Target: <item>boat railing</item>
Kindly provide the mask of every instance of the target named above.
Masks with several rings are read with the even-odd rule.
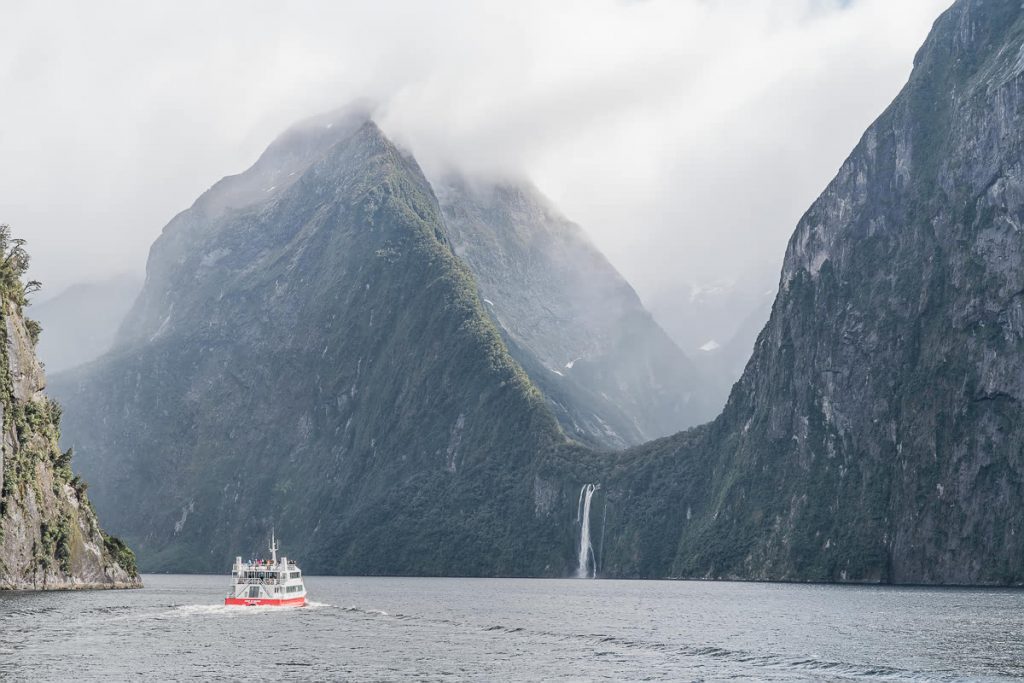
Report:
[[[235,583],[238,585],[244,584],[249,585],[283,585],[287,583],[289,579],[279,579],[259,578],[255,577],[251,578],[243,577],[237,577]]]
[[[283,569],[281,569],[280,565],[267,565],[245,564],[240,565],[241,572],[242,571],[288,571],[286,572],[300,571],[299,567],[296,564],[290,563]],[[239,565],[235,565],[232,569],[238,569]]]
[[[246,585],[249,586],[284,586],[295,581],[296,580],[286,578],[284,579],[262,579],[256,578],[248,579],[245,577],[236,577],[233,582],[238,586]]]

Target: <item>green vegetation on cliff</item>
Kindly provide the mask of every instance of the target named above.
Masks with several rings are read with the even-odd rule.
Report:
[[[29,294],[39,286],[36,282],[22,283],[30,261],[22,240],[12,239],[9,227],[0,224],[0,412],[3,424],[0,439],[0,588],[51,588],[123,586],[137,585],[137,571],[119,563],[99,549],[100,531],[82,482],[71,472],[71,453],[58,448],[62,412],[59,405],[42,394],[44,383],[42,369],[33,352],[41,328],[23,316]]]

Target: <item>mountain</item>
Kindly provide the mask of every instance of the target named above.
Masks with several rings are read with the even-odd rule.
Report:
[[[522,182],[472,182],[454,173],[435,183],[447,233],[457,255],[469,265],[489,313],[502,332],[515,359],[542,390],[567,434],[580,441],[599,447],[621,448],[664,436],[714,417],[715,406],[700,389],[701,379],[690,362],[644,308],[634,290],[594,246],[579,227],[565,218],[532,185]]]
[[[607,515],[604,571],[611,575],[737,577],[741,578],[948,584],[1019,584],[1024,582],[1024,337],[1024,63],[1024,11],[1016,0],[960,0],[939,18],[917,57],[906,87],[867,131],[833,180],[801,219],[786,251],[779,294],[752,357],[720,417],[710,425],[627,452],[606,475],[595,509]]]
[[[773,300],[774,291],[766,291],[759,300],[752,302],[753,307],[747,314],[740,317],[734,332],[721,343],[713,338],[700,347],[693,357],[695,365],[702,380],[703,392],[708,401],[721,408],[726,402],[733,386],[742,374],[746,365],[750,358],[756,339],[769,317]]]
[[[143,285],[139,279],[131,275],[121,275],[104,281],[81,283],[70,286],[55,296],[35,304],[32,309],[34,317],[47,333],[40,337],[37,354],[50,373],[56,373],[97,358],[112,347],[117,330]]]
[[[168,570],[211,571],[258,547],[272,523],[313,572],[557,576],[684,577],[946,584],[1024,584],[1024,424],[1020,419],[1024,385],[1024,58],[1024,10],[1016,0],[960,0],[940,17],[918,55],[908,84],[865,134],[830,184],[801,219],[788,245],[771,314],[721,415],[713,422],[621,452],[593,451],[566,437],[534,377],[544,376],[543,345],[508,350],[531,338],[478,296],[485,288],[456,254],[442,207],[414,160],[391,144],[365,115],[338,116],[297,127],[275,142],[248,172],[221,181],[169,224],[151,252],[146,284],[113,351],[61,378],[67,429],[109,524],[138,546],[145,565]]]
[[[87,484],[70,472],[71,452],[61,452],[57,445],[60,434],[61,407],[44,395],[45,379],[34,349],[40,335],[40,324],[25,317],[26,287],[20,280],[29,260],[18,240],[11,240],[8,226],[0,226],[0,336],[0,412],[3,434],[0,444],[0,589],[61,589],[141,587],[132,552],[121,541],[102,532],[86,493]]]
[[[697,374],[699,391],[704,401],[713,409],[714,415],[707,415],[708,421],[721,411],[734,384],[739,378],[751,354],[755,340],[767,320],[777,288],[778,273],[768,267],[769,262],[775,267],[775,260],[766,258],[762,262],[745,268],[740,277],[685,284],[665,284],[650,297],[650,309],[654,317],[691,360]]]
[[[364,111],[355,109],[308,121],[286,132],[244,173],[223,179],[172,220],[151,249],[144,289],[125,321],[116,348],[94,362],[65,373],[54,383],[65,406],[67,441],[75,446],[78,466],[94,480],[94,501],[106,520],[137,547],[142,566],[171,571],[222,571],[235,555],[258,551],[274,525],[287,555],[300,558],[309,572],[372,573],[562,575],[571,552],[573,530],[550,522],[555,496],[537,478],[569,445],[538,389],[511,357],[479,298],[472,275],[450,246],[438,201],[415,161],[388,141]]]
[[[760,263],[746,266],[739,277],[702,281],[667,282],[653,291],[646,303],[653,316],[684,352],[698,363],[699,352],[724,346],[731,340],[744,332],[745,324],[750,316],[763,311],[764,315],[750,339],[750,347],[767,319],[767,311],[776,292],[778,280],[778,259],[765,257]],[[672,274],[677,277],[685,274]]]

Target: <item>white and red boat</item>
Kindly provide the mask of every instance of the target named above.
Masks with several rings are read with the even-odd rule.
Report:
[[[240,556],[236,557],[232,572],[232,581],[230,590],[225,599],[225,605],[249,606],[304,606],[306,602],[306,594],[301,571],[297,565],[284,557],[278,560],[276,540],[272,533],[270,561],[260,559],[243,562]]]

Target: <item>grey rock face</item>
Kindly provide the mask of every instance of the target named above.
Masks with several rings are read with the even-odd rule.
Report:
[[[138,587],[142,585],[130,561],[124,566],[118,562],[131,555],[116,556],[111,548],[121,549],[119,543],[104,536],[85,494],[85,484],[71,476],[63,456],[57,448],[59,409],[43,395],[45,381],[41,366],[36,358],[20,306],[0,295],[0,315],[3,319],[4,340],[0,354],[0,374],[4,391],[0,395],[0,412],[3,428],[0,449],[0,589],[61,589]]]
[[[1024,423],[1020,420],[1024,386],[1024,200],[1024,59],[1024,14],[1018,1],[960,0],[939,19],[916,59],[914,71],[902,93],[867,131],[834,180],[801,220],[787,248],[778,299],[744,374],[717,422],[687,438],[649,446],[645,455],[676,476],[673,487],[641,485],[634,472],[623,477],[618,522],[626,530],[639,525],[626,501],[666,509],[665,533],[681,538],[670,552],[636,530],[624,534],[609,563],[618,572],[756,578],[945,583],[1024,583]]]
[[[476,185],[461,177],[450,176],[435,183],[448,234],[456,252],[470,266],[489,313],[504,332],[512,354],[544,392],[568,435],[598,447],[619,448],[670,434],[713,417],[713,403],[706,400],[693,365],[650,316],[631,287],[576,225],[566,219],[534,188],[525,183],[487,183]]]
[[[14,399],[20,402],[36,401],[41,398],[40,394],[45,387],[45,378],[42,367],[34,353],[24,321],[18,313],[12,310],[10,314],[4,316],[6,347],[10,379]]]

